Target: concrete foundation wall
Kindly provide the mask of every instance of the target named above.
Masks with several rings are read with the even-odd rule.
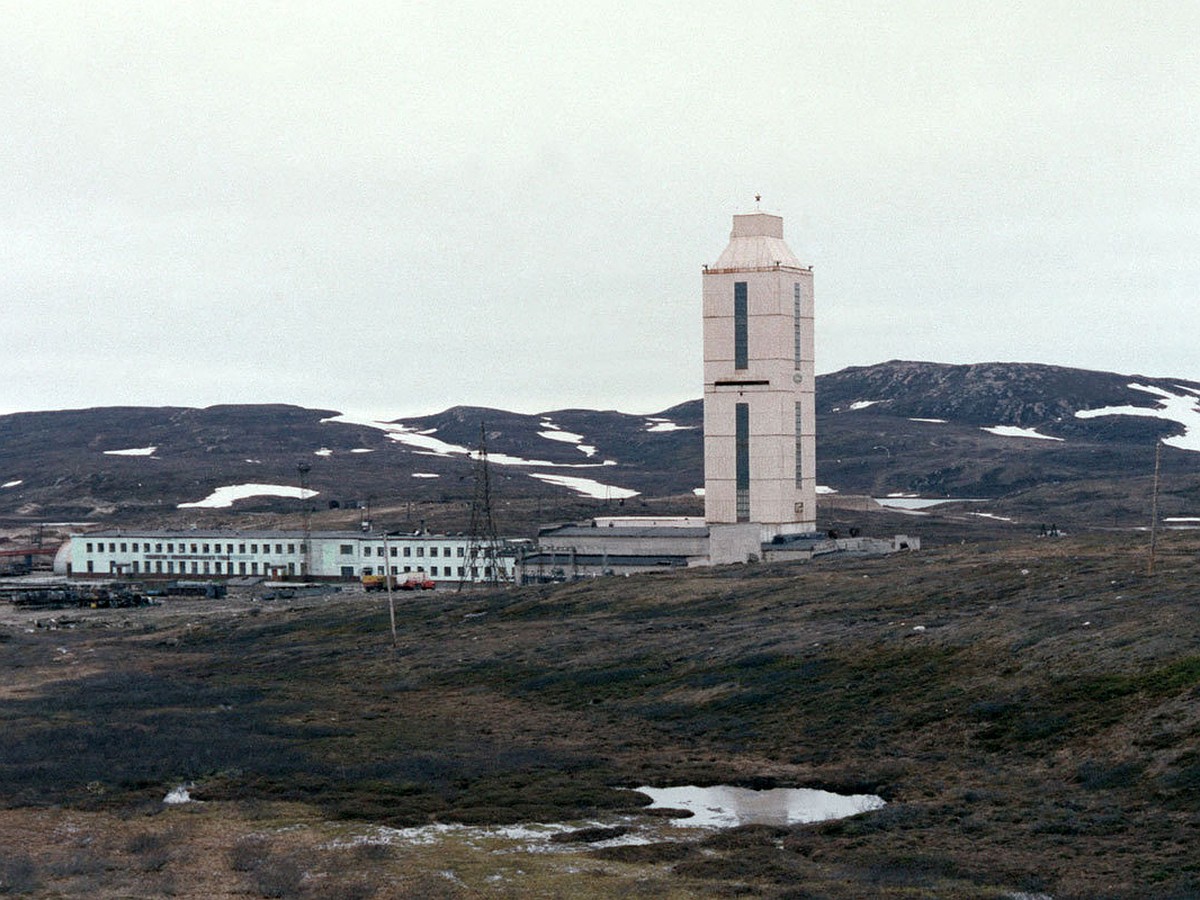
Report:
[[[717,565],[748,562],[753,558],[760,558],[762,550],[761,527],[755,523],[746,524],[718,524],[710,525],[710,532],[708,552],[710,564]]]

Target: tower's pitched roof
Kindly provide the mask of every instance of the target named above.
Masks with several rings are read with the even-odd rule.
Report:
[[[718,269],[759,268],[780,265],[798,268],[802,265],[783,240],[783,217],[760,212],[742,215],[735,215],[729,244],[713,266]]]

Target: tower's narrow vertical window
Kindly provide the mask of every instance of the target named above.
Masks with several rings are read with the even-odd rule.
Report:
[[[736,403],[735,408],[735,477],[736,499],[736,518],[738,522],[750,522],[750,441],[749,434],[750,428],[749,403]]]
[[[748,368],[748,315],[747,282],[734,282],[734,343],[735,369],[743,370]]]
[[[795,283],[793,299],[794,313],[794,368],[798,371],[801,367],[803,342],[802,337],[801,313],[802,307],[801,287],[800,283]]]
[[[795,443],[795,483],[796,487],[801,487],[803,474],[802,419],[802,405],[800,401],[796,401],[794,411]]]

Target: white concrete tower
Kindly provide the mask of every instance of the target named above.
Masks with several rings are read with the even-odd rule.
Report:
[[[710,526],[750,523],[760,525],[761,541],[768,541],[776,535],[814,530],[816,518],[813,293],[812,269],[803,267],[783,240],[782,217],[761,212],[734,216],[730,241],[722,255],[703,273],[705,512]]]

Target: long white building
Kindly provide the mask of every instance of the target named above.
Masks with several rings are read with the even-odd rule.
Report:
[[[371,574],[418,574],[435,582],[484,581],[511,581],[514,575],[516,551],[496,553],[496,558],[478,548],[472,564],[470,538],[422,533],[389,535],[355,532],[313,532],[307,544],[302,533],[289,531],[176,530],[146,530],[114,529],[70,536],[69,574],[80,576],[190,578],[235,578],[353,580]]]

